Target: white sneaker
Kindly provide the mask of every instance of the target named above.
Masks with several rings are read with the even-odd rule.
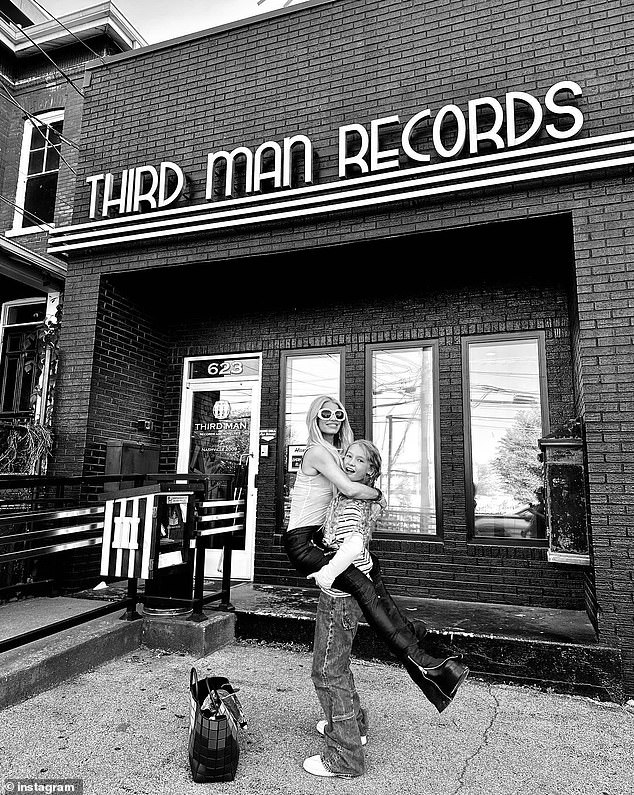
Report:
[[[323,719],[318,721],[316,725],[316,729],[319,734],[323,736],[325,735],[325,729],[328,723],[327,719]],[[361,735],[361,745],[364,746],[367,744],[367,735]]]
[[[309,757],[304,760],[303,765],[304,770],[312,775],[324,777],[334,777],[337,775],[326,768],[323,763],[319,755],[314,755],[316,756]]]

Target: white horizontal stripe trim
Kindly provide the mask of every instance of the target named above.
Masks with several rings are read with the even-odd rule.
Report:
[[[123,230],[116,236],[104,240],[66,243],[62,239],[48,249],[56,252],[82,249],[138,240],[153,239],[176,235],[224,229],[286,219],[306,217],[341,210],[359,209],[370,206],[377,206],[452,192],[466,191],[490,186],[510,184],[542,179],[548,177],[579,173],[617,167],[634,163],[634,155],[602,161],[535,171],[525,174],[517,174],[489,179],[481,179],[419,190],[398,192],[392,195],[382,196],[330,205],[323,205],[283,212],[277,212],[254,216],[173,228],[130,235],[129,230]],[[392,186],[392,190],[396,190],[399,186]]]
[[[244,512],[238,512],[236,513],[219,514],[213,515],[209,515],[203,516],[198,518],[198,522],[212,522],[225,520],[235,518],[241,518],[245,516]]]
[[[192,224],[210,220],[242,217],[255,211],[268,212],[278,210],[286,210],[292,207],[302,207],[320,203],[334,202],[359,196],[376,194],[450,181],[455,182],[481,175],[501,173],[557,163],[576,161],[591,157],[600,157],[634,151],[634,143],[588,152],[580,152],[533,160],[468,170],[451,174],[421,178],[400,183],[396,185],[382,185],[354,191],[341,190],[335,194],[319,197],[309,197],[295,201],[276,201],[282,194],[277,194],[269,198],[269,203],[263,208],[239,208],[232,211],[224,211],[224,203],[217,205],[219,209],[210,211],[210,205],[199,205],[201,213],[197,218],[189,219]],[[51,245],[59,245],[77,240],[95,239],[118,233],[125,234],[141,230],[162,229],[184,222],[182,218],[159,221],[150,220],[119,230],[101,229],[81,234],[67,234],[60,240],[51,241]],[[180,227],[179,232],[188,228]]]
[[[212,500],[212,501],[201,502],[201,508],[211,508],[242,505],[246,504],[244,500]],[[206,359],[210,357],[200,357],[203,359]]]
[[[618,133],[528,148],[519,149],[406,169],[400,169],[316,185],[290,189],[270,194],[261,194],[185,207],[159,211],[120,218],[111,218],[74,225],[70,227],[59,227],[50,232],[50,238],[60,237],[69,229],[91,229],[136,222],[141,218],[162,218],[174,215],[195,214],[214,205],[231,208],[254,203],[265,203],[282,195],[291,197],[333,190],[340,190],[349,186],[363,185],[374,182],[398,179],[405,179],[410,176],[436,172],[462,167],[476,167],[481,164],[522,157],[540,157],[543,153],[562,151],[583,147],[587,149],[610,142],[634,138],[634,131]],[[593,156],[588,151],[587,156]]]
[[[230,533],[237,532],[244,530],[244,525],[237,525],[224,528],[225,527],[214,528],[207,528],[197,534],[199,537],[203,537],[232,532]]]

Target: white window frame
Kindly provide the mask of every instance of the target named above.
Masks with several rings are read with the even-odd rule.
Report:
[[[26,118],[24,125],[20,158],[18,169],[18,178],[15,201],[16,207],[13,222],[13,226],[7,236],[45,231],[54,228],[54,223],[48,223],[23,227],[25,213],[21,210],[24,206],[28,176],[28,166],[31,148],[32,137],[35,132],[35,126],[30,118]],[[47,125],[64,120],[64,110],[55,110],[33,116],[39,121]]]

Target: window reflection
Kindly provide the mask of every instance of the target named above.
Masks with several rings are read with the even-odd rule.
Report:
[[[430,347],[415,347],[393,348],[372,351],[372,439],[381,452],[383,461],[383,474],[378,484],[387,499],[388,507],[381,518],[378,529],[393,532],[436,534],[435,459],[433,385],[433,351]]]
[[[543,435],[539,361],[539,340],[527,339],[468,344],[468,368],[471,457],[473,488],[474,532],[476,536],[513,538],[518,539],[545,538],[541,468],[538,458],[538,439]]]
[[[283,528],[287,526],[290,510],[291,493],[307,439],[306,414],[313,400],[320,395],[329,395],[340,399],[340,374],[341,358],[339,354],[326,353],[320,354],[287,356],[286,364],[284,443],[284,505]]]

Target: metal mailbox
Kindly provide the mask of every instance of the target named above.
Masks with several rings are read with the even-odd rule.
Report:
[[[588,514],[583,439],[579,436],[553,434],[539,440],[543,464],[546,514],[549,540],[548,560],[554,562],[581,565],[589,565]]]
[[[194,515],[194,492],[183,488],[177,491],[170,491],[159,485],[119,491],[105,501],[104,527],[102,547],[101,575],[111,577],[152,579],[158,576],[158,572],[187,563],[189,558],[190,542],[193,537]]]

